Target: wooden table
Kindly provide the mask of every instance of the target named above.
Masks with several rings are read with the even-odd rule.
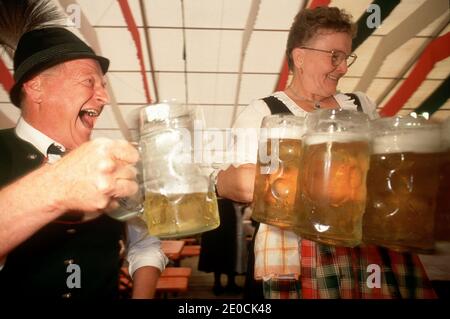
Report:
[[[177,261],[180,258],[181,252],[185,244],[185,240],[161,240],[161,248],[167,257],[173,261]]]

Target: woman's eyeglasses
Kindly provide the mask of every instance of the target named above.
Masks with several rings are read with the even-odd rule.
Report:
[[[337,50],[325,50],[308,47],[302,46],[301,49],[313,50],[316,51],[328,53],[331,55],[331,62],[334,67],[336,67],[341,64],[345,59],[346,61],[347,67],[350,67],[355,61],[357,57],[357,55],[353,53],[348,55],[344,52]]]

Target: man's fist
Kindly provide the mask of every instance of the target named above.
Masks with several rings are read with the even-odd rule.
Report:
[[[131,144],[123,140],[117,141],[101,138],[86,143],[71,152],[53,165],[51,171],[55,183],[60,186],[56,189],[58,201],[57,202],[58,208],[66,211],[79,210],[86,212],[97,212],[117,205],[115,198],[130,196],[137,192],[138,186],[136,179],[137,169],[133,166],[139,160],[139,153]]]

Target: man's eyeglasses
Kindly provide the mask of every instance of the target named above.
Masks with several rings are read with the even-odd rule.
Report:
[[[341,51],[337,50],[325,50],[308,47],[302,46],[301,49],[313,50],[316,51],[323,52],[331,54],[331,62],[334,67],[336,67],[340,65],[345,59],[346,61],[347,67],[349,67],[356,61],[357,55],[353,53],[348,55],[345,53]]]

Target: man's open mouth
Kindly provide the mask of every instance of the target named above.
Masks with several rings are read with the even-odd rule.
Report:
[[[79,116],[84,126],[90,129],[93,129],[95,122],[96,118],[100,115],[101,111],[94,109],[84,109],[79,112]]]

